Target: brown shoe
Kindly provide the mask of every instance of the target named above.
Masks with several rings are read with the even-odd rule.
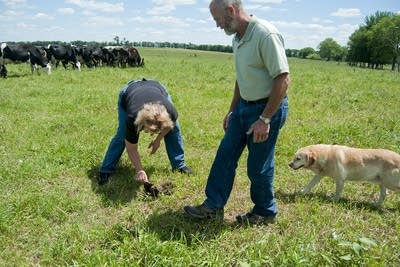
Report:
[[[193,170],[189,167],[188,166],[184,166],[184,167],[177,169],[173,169],[173,172],[178,171],[180,173],[189,175],[189,176],[194,174]]]
[[[200,204],[202,205],[194,206],[186,206],[185,205],[184,210],[186,214],[193,218],[200,219],[223,219],[223,215],[224,213],[223,209],[214,209],[216,210],[209,208],[204,204]]]

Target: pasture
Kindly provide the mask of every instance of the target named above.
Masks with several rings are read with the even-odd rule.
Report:
[[[389,194],[380,210],[371,205],[380,192],[377,185],[346,183],[342,200],[335,204],[329,197],[336,187],[329,178],[323,179],[310,194],[302,196],[297,193],[312,178],[312,172],[305,170],[292,171],[288,165],[297,149],[305,145],[317,143],[340,144],[359,147],[380,147],[400,152],[399,104],[400,100],[400,74],[395,72],[353,68],[343,64],[308,60],[290,59],[292,84],[289,93],[290,109],[288,121],[282,131],[277,145],[275,187],[279,211],[277,224],[253,227],[237,227],[234,223],[235,215],[250,210],[249,184],[246,174],[246,152],[242,155],[233,191],[225,210],[224,224],[189,220],[183,213],[183,205],[202,203],[208,173],[220,140],[223,135],[222,120],[229,107],[235,76],[231,54],[165,49],[138,49],[146,64],[144,68],[83,68],[81,72],[53,67],[51,75],[31,75],[28,64],[8,65],[8,79],[0,79],[0,266],[323,266],[398,266],[400,262],[399,240],[400,195]],[[135,184],[133,168],[125,154],[121,160],[119,168],[108,185],[99,188],[96,181],[97,170],[117,124],[116,103],[119,90],[127,81],[144,77],[160,80],[167,87],[177,108],[185,144],[186,162],[197,173],[191,177],[171,172],[164,147],[150,157],[147,147],[151,140],[149,135],[141,134],[140,149],[143,163],[154,183],[170,181],[175,185],[173,194],[154,199],[143,194],[143,189]]]

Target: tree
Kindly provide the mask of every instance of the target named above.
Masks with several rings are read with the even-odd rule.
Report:
[[[399,55],[399,36],[400,26],[397,17],[399,16],[392,12],[384,12],[378,11],[373,15],[367,16],[365,19],[365,25],[356,30],[349,38],[347,60],[350,64],[363,63],[368,63],[368,67],[375,68],[379,66],[383,67],[383,64],[392,63],[392,70],[397,62]]]
[[[305,59],[303,58],[307,58],[309,55],[314,54],[317,52],[311,47],[307,47],[302,49],[301,49],[299,53],[299,57]]]
[[[378,24],[380,20],[386,17],[391,17],[395,15],[396,14],[392,12],[382,11],[378,11],[373,15],[367,16],[365,19],[365,27],[368,29],[372,28],[374,25]]]
[[[318,47],[319,49],[319,54],[321,57],[322,58],[327,60],[328,61],[332,59],[337,60],[341,59],[341,57],[343,54],[343,52],[341,46],[335,41],[331,38],[326,38],[325,40],[320,43]]]
[[[120,44],[120,40],[119,36],[116,36],[112,39],[115,41],[116,45],[119,45]]]
[[[394,70],[399,58],[400,54],[400,15],[394,15],[391,17],[384,17],[376,24],[371,28],[370,43],[373,48],[373,59],[377,60],[383,64],[390,63],[392,64],[392,70]]]
[[[352,64],[361,63],[368,63],[370,59],[370,53],[368,47],[368,31],[366,27],[361,27],[358,29],[350,36],[348,44],[349,50],[348,48],[347,61]]]

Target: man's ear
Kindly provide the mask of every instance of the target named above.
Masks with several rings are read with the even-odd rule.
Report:
[[[233,5],[228,5],[226,8],[227,12],[231,15],[235,15],[234,14],[236,11]]]

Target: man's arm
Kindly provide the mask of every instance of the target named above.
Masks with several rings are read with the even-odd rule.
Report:
[[[288,86],[290,82],[289,73],[282,73],[275,78],[273,84],[272,90],[269,96],[268,101],[261,115],[265,118],[271,119],[278,109],[282,100],[285,96],[287,92]],[[259,143],[263,142],[268,138],[270,129],[270,125],[260,120],[256,120],[258,121],[254,122],[248,131],[247,134],[253,133],[253,143]]]
[[[223,124],[223,129],[226,130],[228,126],[229,120],[229,118],[231,114],[235,108],[240,99],[240,95],[239,88],[237,81],[235,83],[234,93],[231,102],[229,110],[227,114],[224,119]]]
[[[264,117],[271,119],[278,109],[282,100],[286,95],[288,87],[290,82],[289,73],[283,73],[279,75],[274,79],[273,85],[268,101],[264,110],[261,115]]]

